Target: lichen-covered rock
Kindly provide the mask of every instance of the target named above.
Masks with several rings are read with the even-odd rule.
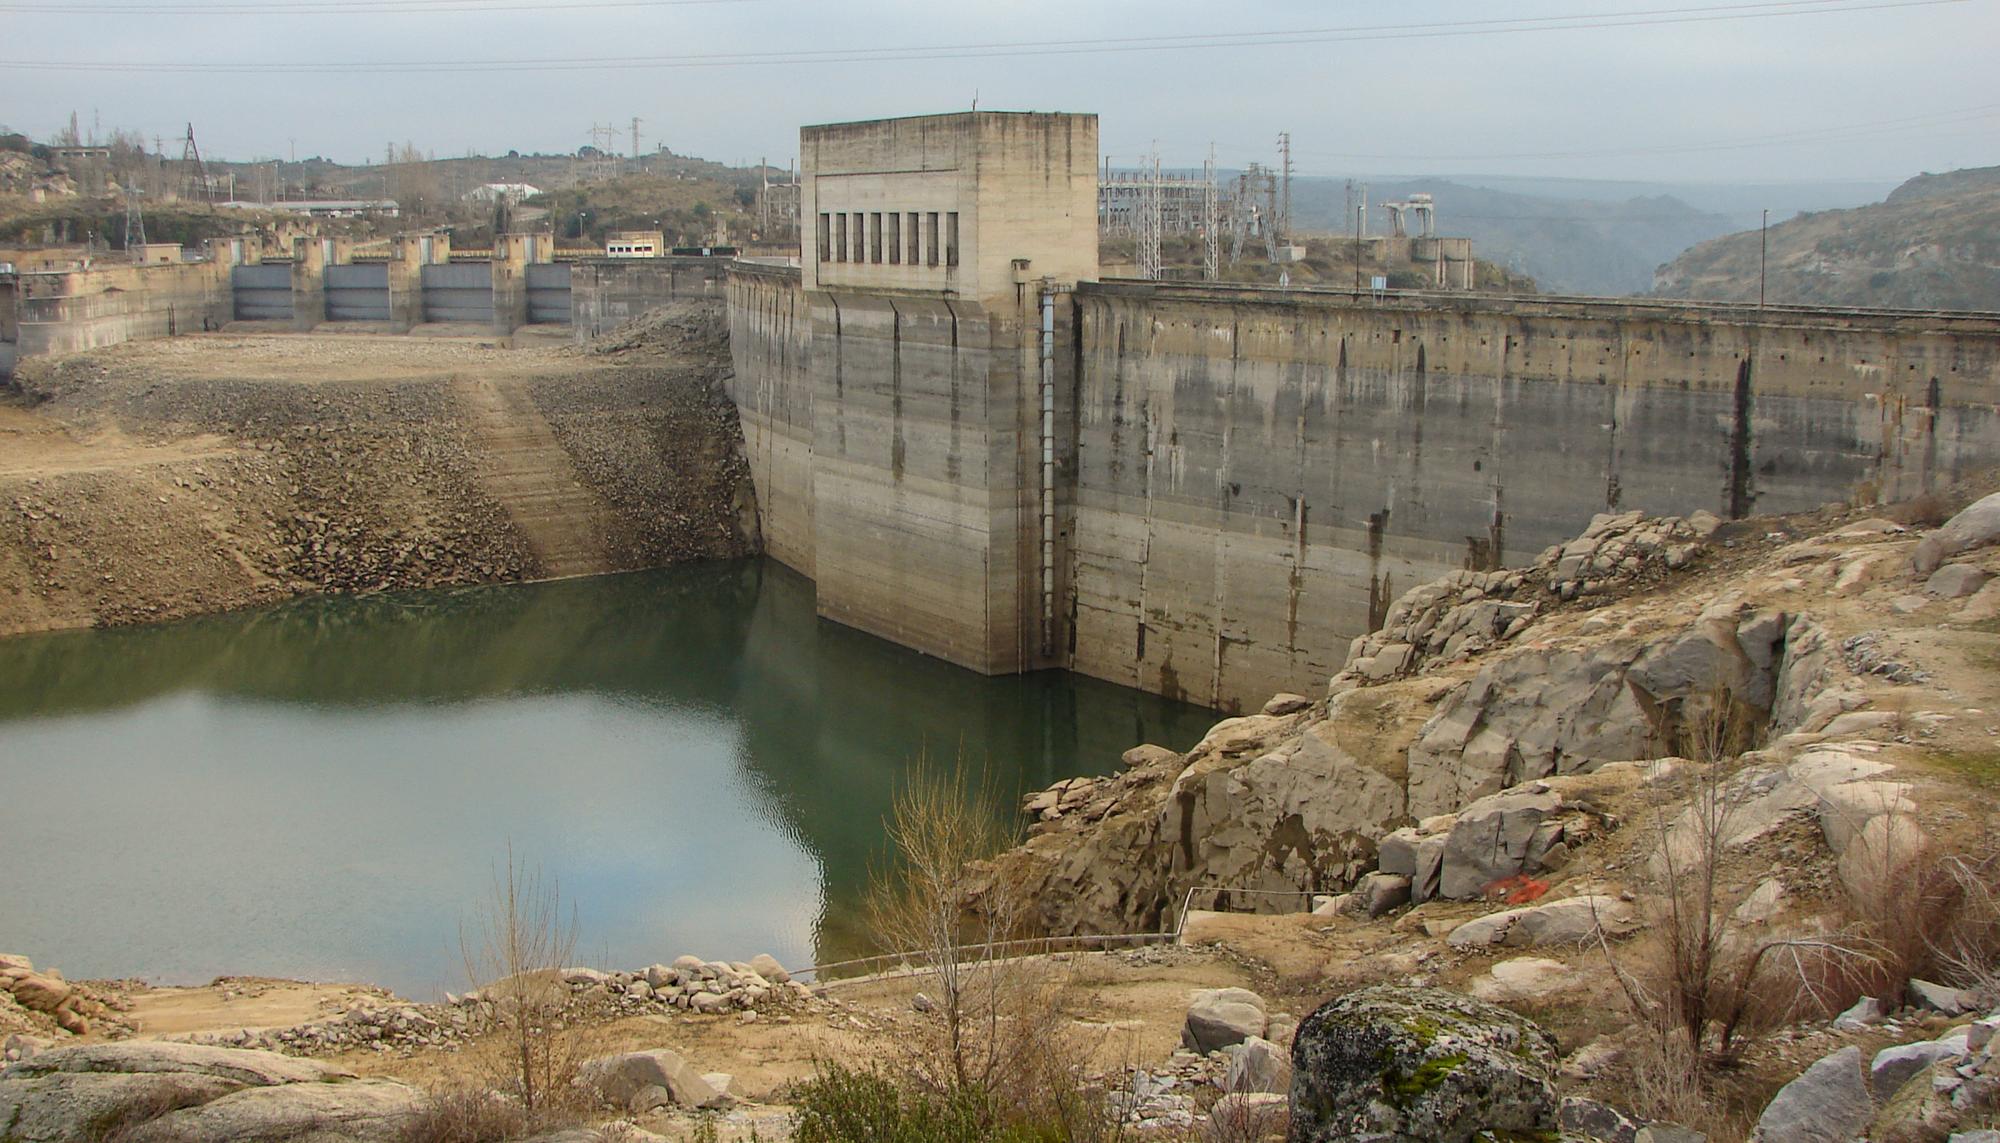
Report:
[[[1381,985],[1352,992],[1320,1007],[1301,1024],[1294,1038],[1291,1143],[1322,1143],[1359,1138],[1389,1143],[1466,1143],[1480,1137],[1555,1139],[1559,1130],[1557,1097],[1553,1085],[1558,1051],[1554,1037],[1528,1020],[1505,1009],[1443,990]]]

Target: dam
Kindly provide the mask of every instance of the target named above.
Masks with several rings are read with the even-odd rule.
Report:
[[[1453,570],[1525,563],[1602,512],[1753,514],[1908,499],[2000,465],[2000,315],[1234,286],[1098,279],[1096,118],[1092,115],[979,112],[803,128],[801,138],[803,249],[798,269],[733,264],[727,276],[733,379],[769,554],[814,580],[820,614],[988,674],[1061,667],[1224,710],[1252,710],[1278,691],[1316,692],[1399,592]]]
[[[0,277],[0,361],[204,330],[471,334],[505,344],[588,339],[652,308],[685,299],[724,298],[730,338],[728,394],[738,411],[765,552],[810,579],[819,615],[990,676],[1062,668],[1226,711],[1254,710],[1275,692],[1315,693],[1402,591],[1452,571],[1526,564],[1603,512],[1709,513],[1726,520],[1842,503],[1887,504],[1942,490],[2000,465],[2000,314],[1259,286],[1106,278],[1099,267],[1099,121],[1087,113],[970,112],[806,127],[800,131],[800,248],[794,264],[702,257],[557,262],[552,235],[507,234],[489,251],[452,251],[448,234],[403,234],[378,261],[339,239],[293,239],[266,252],[254,238],[223,240],[197,262]]]

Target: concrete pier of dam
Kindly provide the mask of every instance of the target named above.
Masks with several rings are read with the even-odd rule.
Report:
[[[982,113],[804,130],[807,234],[802,269],[733,266],[727,289],[738,402],[770,554],[816,580],[821,614],[987,673],[1057,666],[1227,710],[1252,709],[1277,690],[1316,692],[1401,591],[1455,569],[1524,564],[1604,511],[1709,512],[1726,517],[1909,498],[2000,465],[2000,316],[1449,294],[1371,293],[1097,280],[1074,209],[1088,198],[1070,176],[1085,117],[1039,117],[1042,136],[1070,118],[1062,144],[989,149],[982,134],[1011,118]],[[981,276],[927,276],[926,227],[953,204],[980,223]],[[915,186],[960,196],[917,201]]]

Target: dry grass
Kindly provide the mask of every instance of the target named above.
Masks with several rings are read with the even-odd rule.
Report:
[[[570,1110],[545,1105],[531,1112],[517,1101],[490,1090],[462,1086],[445,1088],[431,1092],[405,1126],[400,1138],[403,1143],[500,1143],[577,1125],[582,1118]]]

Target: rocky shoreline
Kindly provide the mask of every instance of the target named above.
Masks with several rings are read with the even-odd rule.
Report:
[[[720,386],[728,368],[726,333],[711,307],[684,307],[668,317],[681,334],[658,352],[600,353],[350,337],[190,337],[28,362],[0,401],[0,590],[0,633],[152,622],[314,595],[519,581],[745,555],[757,548],[754,501],[734,410]]]

